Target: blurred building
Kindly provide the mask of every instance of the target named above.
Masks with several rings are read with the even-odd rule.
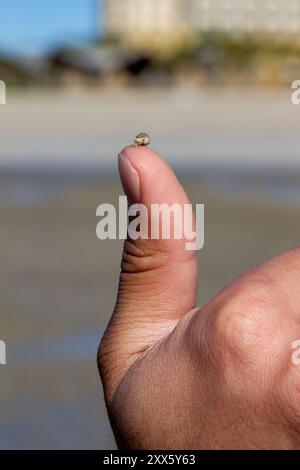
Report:
[[[300,32],[300,0],[185,0],[186,9],[186,13],[185,17],[187,22],[191,27],[206,31],[208,30],[229,31],[275,33],[291,34]]]
[[[161,33],[175,35],[185,31],[229,31],[275,33],[291,34],[300,32],[300,0],[105,0],[105,29],[107,34],[114,35],[138,35],[151,33]]]
[[[182,21],[181,12],[183,4],[182,0],[105,0],[105,29],[107,34],[117,35],[145,33],[152,33],[153,31],[163,33],[172,33],[178,28],[182,26]]]

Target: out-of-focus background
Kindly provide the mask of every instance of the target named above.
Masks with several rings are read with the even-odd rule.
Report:
[[[44,449],[79,448],[113,449],[115,445],[106,416],[96,365],[97,346],[113,307],[117,287],[121,247],[120,241],[97,241],[96,236],[96,207],[103,202],[117,203],[121,191],[116,168],[116,157],[121,148],[132,141],[138,131],[148,131],[152,138],[153,147],[164,155],[185,185],[193,202],[206,204],[206,245],[200,256],[199,305],[214,296],[232,277],[274,255],[300,243],[300,140],[299,135],[300,107],[291,103],[291,83],[300,78],[300,0],[48,0],[2,0],[0,7],[0,80],[6,81],[7,105],[0,105],[0,335],[7,345],[7,366],[0,366],[0,448]]]

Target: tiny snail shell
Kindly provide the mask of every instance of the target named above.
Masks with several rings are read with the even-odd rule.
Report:
[[[134,145],[137,146],[148,146],[150,143],[150,138],[148,134],[143,132],[141,132],[135,137],[134,141]]]

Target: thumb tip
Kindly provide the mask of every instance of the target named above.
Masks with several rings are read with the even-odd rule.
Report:
[[[131,203],[142,203],[142,194],[141,194],[143,182],[148,181],[152,181],[153,186],[156,179],[157,181],[157,175],[162,174],[162,165],[167,166],[159,155],[149,147],[144,147],[131,145],[124,148],[120,153],[118,157],[118,164],[121,182],[125,193]]]
[[[118,164],[120,177],[123,189],[129,201],[133,204],[141,202],[141,196],[140,177],[138,172],[127,157],[125,150],[120,153],[118,157]]]
[[[147,205],[153,203],[187,203],[187,197],[181,185],[178,181],[173,171],[167,163],[159,154],[149,147],[142,147],[128,146],[123,149],[119,155],[118,161],[120,176],[124,191],[131,203],[143,203]]]

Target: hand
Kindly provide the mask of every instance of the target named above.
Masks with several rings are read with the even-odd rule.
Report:
[[[99,349],[99,365],[110,420],[119,448],[137,449],[300,449],[300,367],[292,363],[292,343],[300,337],[300,249],[296,249],[280,256],[241,276],[224,289],[219,295],[201,309],[195,309],[197,277],[196,253],[186,251],[184,240],[129,240],[125,242],[117,303],[111,320]],[[187,196],[168,165],[154,152],[148,148],[127,147],[119,158],[120,173],[125,192],[132,203],[141,202],[148,207],[153,203],[188,203]]]

